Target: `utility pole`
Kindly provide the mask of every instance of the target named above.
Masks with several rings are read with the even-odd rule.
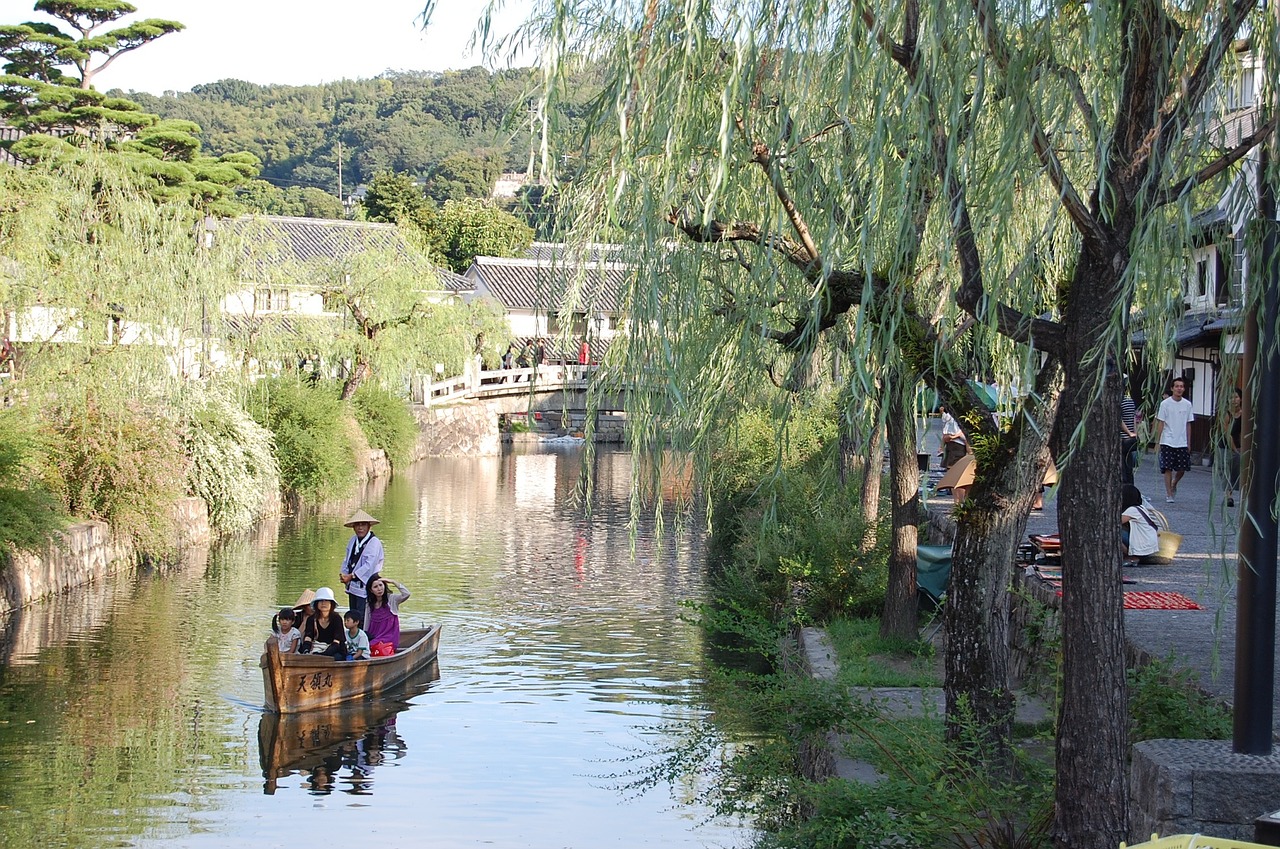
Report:
[[[339,201],[345,205],[343,197],[343,162],[342,143],[340,139],[337,142],[337,160],[338,182],[338,191],[337,193]]]
[[[1274,133],[1260,148],[1257,176],[1259,197],[1255,220],[1245,316],[1243,364],[1242,459],[1244,510],[1239,529],[1235,675],[1233,707],[1233,752],[1241,754],[1266,756],[1272,753],[1277,575],[1277,522],[1273,509],[1277,494],[1277,475],[1280,471],[1280,353],[1277,349],[1277,323],[1280,319],[1280,267],[1275,166],[1280,162],[1280,149]],[[1280,112],[1275,84],[1269,81],[1264,89],[1272,99],[1259,107],[1259,121],[1274,121]],[[1273,39],[1262,62],[1275,62],[1277,45]]]

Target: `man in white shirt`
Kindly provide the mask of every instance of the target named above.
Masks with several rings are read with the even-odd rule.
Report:
[[[1167,503],[1174,503],[1178,484],[1190,466],[1189,444],[1191,423],[1194,419],[1191,402],[1184,398],[1185,382],[1180,376],[1172,381],[1171,396],[1163,400],[1157,414],[1156,436],[1159,446],[1159,467],[1164,477]]]

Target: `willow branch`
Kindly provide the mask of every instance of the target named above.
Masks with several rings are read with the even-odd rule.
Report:
[[[809,228],[783,181],[781,171],[772,155],[768,146],[761,142],[751,142],[752,161],[759,165],[769,181],[775,195],[782,206],[793,228],[808,254],[810,260],[816,262],[821,258]],[[740,133],[746,138],[745,126],[740,117],[737,121]]]
[[[1207,42],[1194,70],[1181,81],[1182,97],[1174,98],[1160,113],[1158,142],[1161,155],[1198,116],[1201,106],[1217,79],[1217,72],[1243,22],[1257,4],[1257,0],[1239,0],[1227,7],[1212,36]]]
[[[1067,67],[1053,60],[1046,59],[1042,61],[1044,69],[1052,73],[1064,82],[1070,92],[1088,132],[1094,140],[1101,138],[1102,132],[1099,119],[1083,88],[1079,75],[1075,69]]]
[[[1270,122],[1260,127],[1234,147],[1209,163],[1197,172],[1180,180],[1156,194],[1154,199],[1155,205],[1163,205],[1175,201],[1208,180],[1222,173],[1244,157],[1254,148],[1268,139],[1275,131],[1275,117]]]
[[[1024,95],[1023,100],[1028,113],[1028,130],[1034,151],[1044,167],[1064,209],[1084,240],[1103,247],[1109,240],[1107,234],[1082,200],[1056,154],[1035,109]],[[986,41],[988,52],[1007,78],[1010,64],[1008,49],[999,32],[991,0],[971,0],[981,30]]]

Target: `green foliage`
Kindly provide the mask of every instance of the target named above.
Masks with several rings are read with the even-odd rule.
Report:
[[[939,672],[935,665],[933,646],[923,641],[907,642],[885,639],[879,636],[879,621],[871,618],[837,618],[828,622],[826,628],[835,650],[839,665],[839,681],[843,686],[906,687],[935,687],[941,684]]]
[[[80,393],[64,393],[53,407],[43,411],[55,439],[49,454],[53,488],[62,496],[67,512],[75,517],[106,521],[114,532],[133,542],[140,554],[163,555],[172,547],[175,502],[185,495],[188,463],[182,451],[177,425],[162,409],[136,401],[126,401],[92,390]]]
[[[1131,721],[1130,740],[1134,742],[1151,739],[1197,739],[1220,740],[1229,739],[1232,732],[1231,713],[1224,705],[1199,689],[1195,674],[1180,667],[1171,659],[1151,663],[1129,670],[1129,713]]]
[[[263,176],[274,184],[310,186],[337,194],[337,162],[341,158],[345,186],[367,185],[380,173],[402,173],[425,181],[438,173],[443,184],[445,161],[456,154],[481,163],[480,179],[467,190],[473,194],[493,185],[494,171],[525,171],[530,165],[529,93],[534,89],[533,72],[529,68],[492,71],[475,67],[447,72],[389,72],[373,79],[340,81],[310,86],[258,85],[232,78],[193,87],[192,91],[161,96],[132,92],[128,95],[148,111],[163,117],[189,119],[205,129],[202,139],[206,149],[215,152],[250,150],[263,164]],[[576,74],[573,101],[561,109],[561,119],[575,126],[585,125],[585,105],[600,87],[588,74]],[[445,190],[441,199],[456,196]]]
[[[836,443],[835,418],[829,405],[818,404],[798,410],[783,426],[781,436],[769,413],[757,407],[744,410],[727,429],[724,447],[714,456],[712,476],[717,483],[715,542],[734,563],[751,570],[763,593],[775,599],[798,599],[803,618],[821,621],[841,614],[873,614],[882,603],[887,584],[887,555],[883,544],[864,552],[865,525],[856,486],[838,487],[828,476]]]
[[[271,433],[256,421],[228,394],[193,383],[178,398],[183,424],[183,447],[190,461],[188,484],[192,493],[204,499],[208,507],[211,526],[215,532],[227,533],[248,530],[270,500],[279,497],[280,471],[274,455]]]
[[[460,151],[448,155],[437,164],[427,181],[424,190],[427,198],[439,204],[470,198],[488,198],[491,194],[495,183],[502,171],[502,157],[500,151],[492,150],[481,155]]]
[[[367,187],[365,196],[362,202],[368,220],[387,223],[412,222],[424,227],[429,221],[433,204],[425,197],[421,188],[410,174],[384,172],[375,175]]]
[[[279,188],[263,180],[250,180],[236,187],[235,193],[237,200],[251,211],[265,215],[334,219],[347,218],[346,211],[341,201],[333,195],[319,188],[294,186]]]
[[[52,533],[66,522],[59,498],[49,490],[44,478],[49,446],[47,437],[41,434],[39,427],[23,408],[0,409],[0,551],[11,547],[32,551],[47,541]]]
[[[248,409],[256,422],[269,430],[273,437],[283,487],[306,502],[318,503],[343,497],[353,488],[358,467],[356,451],[359,447],[353,437],[350,418],[335,389],[327,384],[314,385],[294,378],[280,378],[258,381],[250,395]]]
[[[359,387],[352,398],[352,411],[371,448],[382,448],[394,468],[402,467],[408,460],[418,435],[417,422],[409,411],[405,400],[388,391],[374,383],[366,382]]]
[[[137,10],[132,5],[114,0],[83,2],[40,0],[34,6],[76,31],[72,36],[53,24],[38,22],[0,27],[0,56],[6,63],[0,81],[0,117],[27,134],[7,144],[20,160],[78,168],[88,147],[98,146],[113,152],[139,176],[158,200],[180,199],[213,214],[236,214],[240,209],[231,196],[232,187],[257,173],[259,162],[253,155],[227,149],[219,156],[201,155],[200,126],[189,120],[160,117],[147,112],[134,101],[93,89],[93,75],[119,56],[184,27],[178,22],[155,19],[140,20],[105,32],[101,28]]]
[[[848,687],[888,680],[856,681],[844,672],[834,684],[789,671],[783,661],[784,633],[757,605],[726,604],[722,597],[701,609],[701,624],[717,640],[709,691],[719,733],[730,731],[740,743],[725,750],[710,744],[717,738],[709,733],[684,742],[660,761],[655,773],[674,781],[689,773],[709,777],[703,799],[722,814],[748,816],[761,831],[760,847],[820,847],[832,849],[893,845],[915,846],[1000,847],[1004,849],[1036,849],[1049,846],[1046,829],[1053,783],[1049,765],[1019,750],[1013,780],[970,765],[943,741],[943,725],[937,717],[910,718],[884,713],[851,696]],[[803,752],[827,745],[832,730],[844,736],[844,754],[874,767],[883,778],[874,783],[836,779],[814,781],[804,777]],[[847,631],[863,651],[894,647],[877,644],[872,622],[850,623]],[[743,659],[765,658],[745,669]]]
[[[427,237],[435,253],[444,258],[449,268],[458,273],[464,273],[476,256],[512,257],[521,255],[532,243],[533,233],[522,221],[488,202],[469,198],[446,201],[440,211],[433,216]]]

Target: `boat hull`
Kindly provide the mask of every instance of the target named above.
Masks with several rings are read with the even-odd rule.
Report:
[[[425,629],[408,629],[401,632],[400,645],[405,648],[392,656],[345,662],[321,655],[279,653],[275,640],[269,640],[260,661],[264,684],[264,710],[285,714],[327,708],[357,699],[375,696],[392,687],[437,657],[441,626],[437,625]]]

